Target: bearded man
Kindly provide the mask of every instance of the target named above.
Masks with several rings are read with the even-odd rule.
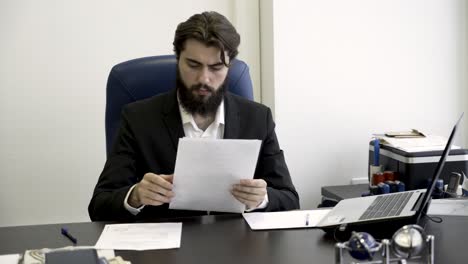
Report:
[[[275,126],[270,109],[264,105],[247,100],[228,92],[225,86],[226,77],[232,60],[237,56],[240,37],[233,25],[221,14],[214,12],[206,12],[192,16],[177,27],[173,44],[177,60],[177,87],[167,93],[126,105],[122,111],[121,126],[115,142],[97,183],[88,209],[90,217],[93,221],[133,221],[160,218],[168,218],[219,213],[213,212],[168,209],[168,205],[174,195],[172,183],[177,150],[177,139],[183,137],[197,137],[217,139],[258,139],[262,141],[257,165],[253,179],[243,179],[233,186],[230,192],[237,200],[246,205],[246,211],[277,211],[299,209],[299,198],[293,184],[274,130]]]

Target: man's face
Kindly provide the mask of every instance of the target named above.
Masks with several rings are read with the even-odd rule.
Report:
[[[219,105],[223,97],[225,91],[224,84],[229,68],[224,65],[220,58],[220,50],[215,47],[209,47],[196,40],[190,39],[186,41],[185,46],[180,55],[178,65],[178,82],[179,98],[183,107],[189,112],[193,114],[195,113],[203,115],[215,112]],[[225,54],[226,63],[229,63],[229,57]]]

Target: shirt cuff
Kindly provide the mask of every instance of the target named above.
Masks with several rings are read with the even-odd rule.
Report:
[[[124,205],[125,209],[129,211],[131,214],[136,215],[141,212],[141,210],[146,206],[144,205],[140,206],[139,208],[135,208],[128,204],[128,199],[130,195],[130,194],[134,188],[135,188],[136,184],[132,186],[127,193],[126,196],[124,200]]]
[[[262,209],[263,209],[267,207],[269,202],[268,198],[268,194],[265,194],[265,197],[263,201],[255,208],[253,208],[245,210],[245,212],[251,212],[255,210]]]

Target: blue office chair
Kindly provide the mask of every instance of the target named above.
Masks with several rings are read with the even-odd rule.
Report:
[[[109,75],[107,84],[106,105],[105,121],[106,135],[106,143],[107,155],[109,153],[120,123],[120,117],[123,106],[129,103],[144,99],[170,90],[176,87],[176,75],[177,63],[175,55],[162,55],[135,59],[120,63],[114,66]],[[237,59],[233,61],[228,73],[227,82],[228,90],[233,93],[253,101],[253,89],[248,66],[242,61]]]

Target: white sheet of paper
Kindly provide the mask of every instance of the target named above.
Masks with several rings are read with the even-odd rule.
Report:
[[[468,199],[432,199],[427,214],[430,215],[449,215],[468,216]]]
[[[175,209],[198,210],[208,211],[231,212],[243,213],[246,206],[234,198],[230,191],[233,185],[239,183],[240,179],[252,179],[254,174],[258,158],[261,140],[246,140],[224,139],[220,140],[196,138],[181,138],[179,143],[173,182],[173,190],[175,194],[168,208]]]
[[[243,216],[249,225],[252,230],[280,229],[301,228],[315,227],[332,209],[319,209],[317,210],[296,210],[292,211],[270,212],[266,212],[244,213]]]
[[[11,254],[7,255],[0,255],[0,263],[5,264],[18,264],[18,262],[20,258],[20,254]]]
[[[384,144],[412,153],[417,152],[432,151],[439,150],[443,150],[447,142],[447,138],[441,136],[431,135],[427,135],[426,137],[420,138],[400,138],[384,137],[380,137],[384,140]],[[461,147],[452,145],[451,149],[458,149]]]
[[[103,230],[100,237],[95,246],[96,248],[103,249],[128,250],[143,250],[162,249],[179,248],[181,239],[182,223],[143,223],[139,224],[114,224],[106,225]]]

